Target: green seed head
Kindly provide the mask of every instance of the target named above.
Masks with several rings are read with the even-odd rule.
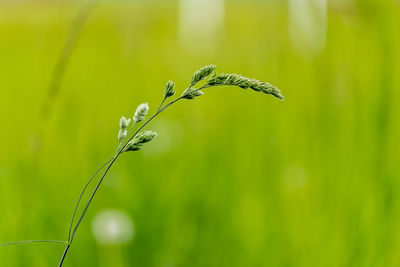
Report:
[[[142,145],[152,140],[158,135],[156,132],[152,131],[147,131],[139,133],[126,145],[124,152],[125,151],[133,151],[140,150],[142,147]]]
[[[120,129],[126,129],[128,126],[131,120],[130,119],[126,119],[123,115],[120,120]]]
[[[191,79],[191,82],[190,87],[194,86],[195,84],[204,79],[214,71],[216,67],[215,65],[209,65],[202,67],[202,68],[194,73]]]
[[[147,115],[149,108],[148,103],[142,103],[144,104],[140,104],[137,108],[134,115],[133,120],[136,123],[144,120],[146,115]]]
[[[125,129],[120,129],[118,133],[118,139],[120,142],[124,139],[126,138],[127,134],[127,130]]]
[[[199,96],[203,95],[203,92],[199,90],[197,90],[193,88],[189,87],[189,88],[185,90],[182,94],[182,98],[187,99],[193,99]]]
[[[164,97],[165,99],[172,96],[176,93],[174,90],[175,85],[172,81],[168,81],[166,85],[166,87],[164,93]]]
[[[126,129],[129,125],[131,120],[129,119],[127,119],[123,116],[122,116],[119,123],[120,125],[120,129],[118,133],[118,139],[120,142],[125,138],[127,134],[127,130]]]
[[[255,79],[252,79],[241,75],[235,74],[216,74],[211,76],[209,80],[207,81],[207,85],[213,86],[220,85],[231,85],[240,87],[244,89],[248,89],[249,88],[255,91],[261,91],[266,94],[270,94],[282,100],[285,100],[279,89],[271,84],[265,82],[261,82]]]
[[[133,140],[133,143],[136,144],[141,144],[149,142],[153,139],[158,135],[156,132],[149,130],[151,131],[147,131],[139,133]]]

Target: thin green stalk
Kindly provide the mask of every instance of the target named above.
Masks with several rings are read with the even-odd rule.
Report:
[[[162,101],[157,110],[157,112],[159,112],[166,99],[165,96]]]
[[[199,88],[194,90],[194,91],[198,91],[203,90],[207,88],[221,86],[234,86],[236,85],[226,84],[222,84],[208,85],[206,84]]]
[[[170,102],[160,109],[159,110],[158,114],[159,113],[160,113],[167,108],[179,100],[184,99],[181,97],[178,98]]]
[[[12,245],[24,244],[29,243],[59,243],[68,244],[68,241],[64,241],[50,240],[25,240],[27,241],[22,241],[12,242],[8,243],[0,244],[0,247]]]
[[[164,110],[169,106],[181,99],[181,97],[167,104],[162,108],[156,111],[156,113],[152,116],[139,127],[134,133],[125,143],[122,147],[116,154],[111,161],[108,166],[95,188],[82,213],[69,239],[67,247],[65,249],[59,264],[59,267],[61,267],[62,266],[73,240],[80,225],[92,201],[100,186],[106,175],[116,160],[130,141],[153,119]]]
[[[64,261],[70,248],[79,227],[84,217],[105,177],[121,153],[125,151],[137,150],[140,149],[142,144],[150,141],[155,135],[155,133],[150,131],[143,133],[138,140],[133,140],[142,129],[160,113],[173,104],[182,99],[193,99],[203,94],[203,93],[199,91],[209,87],[227,85],[232,85],[240,87],[244,89],[250,88],[255,91],[261,91],[267,94],[270,94],[283,100],[283,97],[278,89],[270,84],[265,83],[236,74],[215,74],[208,80],[206,84],[198,89],[192,89],[198,82],[208,77],[215,69],[215,65],[208,65],[193,74],[189,88],[184,91],[181,96],[163,106],[164,103],[167,98],[175,94],[173,81],[169,81],[164,92],[164,98],[154,115],[153,115],[139,127],[121,147],[121,144],[127,137],[122,138],[118,147],[117,152],[108,165],[105,171],[97,184],[88,201],[82,213],[71,234],[61,259],[59,263],[59,267],[62,267]],[[136,122],[142,121],[147,113],[148,109],[147,103],[139,105],[136,111],[133,120]],[[125,117],[122,117],[120,123],[121,131],[125,130],[127,122]]]
[[[68,242],[70,241],[71,233],[76,213],[81,200],[87,188],[96,175],[113,159],[111,158],[98,169],[96,171],[88,181],[84,187],[81,193],[74,209],[74,210],[70,224],[69,229],[68,238]]]
[[[215,69],[215,65],[209,65],[202,68],[193,74],[190,85],[178,98],[164,105],[166,99],[177,93],[173,90],[175,85],[172,81],[168,81],[164,92],[164,97],[156,112],[148,119],[131,135],[130,135],[134,128],[135,124],[145,120],[149,107],[147,103],[139,105],[133,117],[133,124],[128,134],[126,130],[129,124],[130,120],[122,117],[120,121],[120,130],[118,133],[119,144],[115,155],[98,169],[89,180],[83,189],[75,206],[71,221],[69,228],[68,237],[68,241],[40,240],[36,240],[22,241],[0,245],[1,246],[26,243],[41,242],[63,243],[67,244],[59,263],[59,267],[62,267],[63,264],[78,230],[93,200],[105,177],[122,152],[135,151],[141,149],[144,144],[152,140],[158,134],[152,131],[148,131],[140,132],[144,127],[163,111],[181,99],[193,99],[204,94],[200,91],[209,87],[231,85],[246,89],[250,88],[255,91],[260,91],[266,94],[272,95],[282,100],[284,99],[278,88],[268,83],[261,82],[257,80],[248,78],[237,74],[220,74],[214,73],[210,78],[209,76]],[[105,166],[106,168],[96,185],[78,220],[74,227],[74,223],[78,208],[84,194],[89,185],[96,176]],[[198,82],[208,78],[209,78],[205,85],[197,89],[193,88]]]

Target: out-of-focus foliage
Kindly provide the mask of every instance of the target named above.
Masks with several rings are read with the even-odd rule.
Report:
[[[150,114],[156,110],[168,80],[172,80],[179,95],[189,84],[193,70],[211,63],[228,74],[234,72],[270,82],[281,89],[286,99],[284,103],[273,97],[233,87],[212,88],[200,98],[175,105],[149,127],[160,134],[142,151],[124,154],[113,168],[95,199],[78,233],[65,266],[383,266],[399,266],[400,244],[400,163],[400,106],[399,1],[343,1],[327,5],[325,34],[325,41],[317,52],[299,50],[298,42],[306,42],[293,32],[287,1],[230,1],[226,3],[223,27],[211,41],[204,37],[189,47],[180,39],[178,2],[152,2],[144,4],[124,2],[119,4],[103,3],[96,7],[83,30],[72,56],[52,113],[48,120],[43,120],[40,114],[53,68],[79,5],[46,3],[26,4],[0,4],[0,209],[0,242],[34,239],[66,239],[69,221],[80,190],[92,173],[116,151],[119,115],[132,116],[138,103],[149,102]],[[59,244],[31,244],[0,248],[0,266],[56,266],[63,249]],[[120,209],[131,218],[134,229],[131,241],[120,245],[97,243],[92,234],[92,221],[104,209]]]

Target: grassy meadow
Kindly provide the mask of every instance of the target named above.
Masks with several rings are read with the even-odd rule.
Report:
[[[84,184],[94,171],[115,153],[120,115],[131,116],[139,103],[148,102],[152,113],[158,107],[167,80],[173,80],[179,93],[186,88],[194,71],[207,64],[215,64],[220,72],[234,72],[273,83],[280,88],[287,99],[283,102],[271,96],[234,87],[211,88],[195,100],[179,102],[147,127],[160,135],[142,151],[123,154],[111,170],[83,221],[64,266],[158,266],[162,267],[185,266],[290,266],[299,267],[322,266],[400,266],[400,28],[400,3],[396,1],[359,1],[328,6],[326,44],[320,52],[306,55],[299,51],[288,30],[290,18],[286,1],[226,1],[224,27],[213,40],[202,39],[190,47],[183,46],[178,34],[179,3],[166,1],[102,3],[94,9],[82,31],[71,57],[59,92],[54,99],[52,111],[45,119],[41,114],[53,69],[80,4],[22,3],[0,3],[0,243],[33,239],[66,240],[74,205]],[[59,244],[28,244],[0,247],[0,266],[56,266],[65,246]],[[134,226],[133,239],[126,244],[108,245],[97,242],[91,230],[95,215],[106,209],[121,210],[130,216]]]

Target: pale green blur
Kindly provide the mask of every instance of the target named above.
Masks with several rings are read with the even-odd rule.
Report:
[[[233,87],[209,88],[202,97],[177,103],[145,129],[158,131],[159,136],[140,151],[123,154],[108,175],[80,228],[64,266],[158,266],[162,267],[183,266],[288,266],[299,267],[322,266],[400,266],[400,260],[400,63],[400,1],[363,1],[359,0],[329,4],[326,25],[326,41],[316,48],[303,39],[294,40],[290,28],[290,15],[286,1],[229,1],[225,6],[223,26],[211,40],[202,39],[188,46],[179,31],[179,8],[177,2],[121,3],[102,3],[95,8],[83,30],[72,55],[51,115],[46,120],[40,115],[54,66],[80,4],[22,3],[0,5],[0,243],[31,239],[65,240],[74,205],[83,186],[92,173],[114,153],[118,144],[119,120],[121,116],[131,117],[139,103],[149,102],[151,115],[162,99],[166,81],[174,80],[178,96],[188,85],[194,71],[207,64],[215,64],[220,72],[235,72],[277,85],[287,100],[283,102],[269,95]],[[97,243],[91,229],[93,218],[104,209],[122,210],[132,218],[134,229],[133,239],[128,244],[108,246]],[[65,246],[58,244],[30,244],[0,248],[0,266],[56,266]]]

